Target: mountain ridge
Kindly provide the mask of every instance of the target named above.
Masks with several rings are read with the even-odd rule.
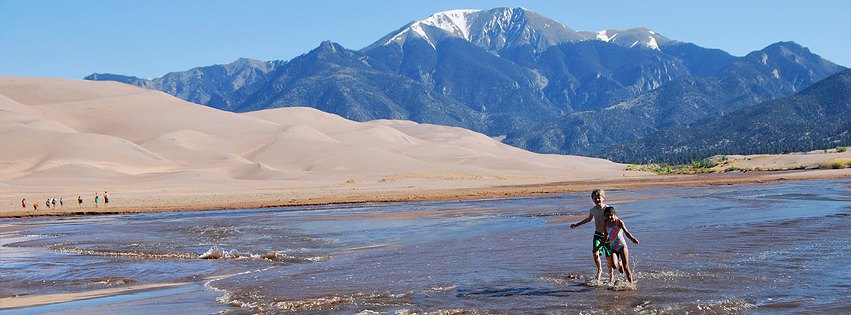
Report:
[[[637,46],[659,50],[660,44],[668,44],[672,41],[644,27],[621,30],[606,29],[595,32],[573,30],[561,23],[521,7],[516,8],[496,8],[488,10],[452,10],[435,13],[425,19],[414,21],[391,33],[360,50],[367,51],[394,43],[401,46],[412,37],[426,40],[432,47],[436,47],[438,42],[448,37],[462,38],[488,51],[499,54],[504,50],[527,45],[532,46],[535,51],[541,52],[552,46],[564,43],[588,40],[597,40],[613,43],[630,48]]]
[[[847,69],[813,84],[792,96],[763,102],[757,106],[745,107],[729,114],[737,119],[710,118],[691,125],[658,131],[640,140],[635,144],[614,146],[606,150],[606,157],[615,160],[627,160],[630,155],[647,157],[641,162],[663,162],[682,163],[700,159],[719,154],[744,154],[767,153],[802,152],[819,149],[831,148],[851,143],[851,122],[847,119],[847,113],[851,112],[851,69]],[[729,130],[725,133],[719,133],[718,130]]]
[[[577,31],[526,9],[499,8],[488,10],[460,10],[435,13],[427,19],[412,22],[358,51],[327,41],[307,53],[287,61],[239,60],[230,64],[196,68],[151,80],[116,75],[94,74],[86,79],[113,80],[160,90],[196,103],[236,112],[243,112],[275,107],[308,106],[359,121],[379,119],[408,119],[420,122],[463,127],[501,139],[510,144],[537,152],[599,156],[605,148],[638,140],[661,129],[678,127],[792,94],[842,69],[793,42],[779,42],[740,57],[689,43],[668,39],[646,28],[592,32]],[[542,32],[547,24],[554,30]]]

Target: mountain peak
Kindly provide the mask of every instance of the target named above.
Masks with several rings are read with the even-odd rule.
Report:
[[[391,33],[364,49],[369,50],[377,47],[396,44],[403,46],[408,40],[424,40],[434,47],[441,41],[448,38],[457,38],[465,40],[494,53],[498,53],[504,49],[524,45],[531,45],[537,50],[541,50],[547,47],[564,42],[586,39],[585,36],[555,21],[521,7],[516,8],[498,8],[487,10],[452,10],[435,13],[425,19],[413,22]]]
[[[340,44],[327,40],[326,41],[322,41],[319,46],[314,50],[317,50],[327,52],[335,53],[339,51],[346,50]]]
[[[673,41],[646,28],[636,28],[625,30],[605,30],[598,32],[579,32],[571,29],[563,24],[522,7],[512,8],[503,7],[486,10],[454,10],[438,12],[422,20],[414,21],[378,40],[362,50],[367,51],[381,46],[396,45],[403,47],[406,42],[413,40],[423,40],[435,48],[443,39],[456,38],[468,41],[495,54],[499,54],[505,49],[523,46],[532,46],[533,50],[540,52],[551,46],[563,43],[585,40],[600,40],[628,47],[638,47],[659,50],[660,46]]]
[[[223,65],[226,70],[227,68],[229,72],[233,72],[239,69],[247,69],[245,68],[259,69],[267,73],[271,67],[273,67],[272,63],[249,58],[244,58],[239,58],[233,62]]]
[[[845,68],[832,63],[811,52],[809,49],[791,41],[784,42],[778,42],[770,45],[761,50],[749,53],[745,58],[755,60],[760,64],[771,67],[776,67],[778,63],[797,64],[799,68],[804,65],[812,66],[819,65],[815,67],[828,73],[834,73]]]
[[[764,49],[752,52],[745,56],[744,60],[748,61],[750,65],[755,66],[763,72],[769,74],[776,79],[783,79],[795,83],[795,88],[800,88],[805,87],[833,73],[846,69],[829,61],[813,53],[807,48],[800,45],[794,42],[778,42],[768,46]]]
[[[479,28],[478,25],[474,25],[475,22],[480,22],[481,15],[491,18],[491,27],[495,23],[499,23],[503,25],[510,23],[516,19],[521,19],[528,10],[520,7],[516,8],[496,8],[488,11],[480,10],[464,9],[444,11],[433,14],[427,18],[419,21],[412,22],[411,27],[416,29],[417,33],[426,36],[422,30],[422,26],[425,25],[437,28],[455,36],[460,37],[469,41],[473,41],[471,32]]]
[[[482,11],[480,10],[451,10],[436,13],[425,19],[414,23],[411,28],[417,28],[416,31],[422,32],[421,25],[427,25],[435,27],[457,36],[470,40],[470,27],[469,23],[471,15]]]
[[[319,46],[308,52],[307,55],[316,56],[324,56],[347,55],[351,55],[352,51],[335,42],[329,41],[325,41],[321,42]]]

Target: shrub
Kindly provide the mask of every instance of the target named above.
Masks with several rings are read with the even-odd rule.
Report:
[[[848,150],[848,147],[842,146],[838,146],[836,149],[836,151],[840,153],[844,152]]]
[[[745,169],[735,166],[730,166],[725,169],[724,168],[724,172],[741,171],[745,171]]]
[[[654,170],[655,173],[661,175],[673,173],[673,169],[670,167],[659,167]]]
[[[822,163],[819,166],[820,169],[841,169],[847,167],[847,165],[851,164],[851,160],[847,161],[834,161]]]
[[[653,165],[649,166],[649,170],[657,174],[661,175],[674,173],[674,169],[666,163],[661,163],[663,164]]]
[[[691,163],[694,168],[711,168],[717,166],[718,164],[717,162],[709,160],[710,159],[702,159],[704,160],[696,161],[692,161]]]

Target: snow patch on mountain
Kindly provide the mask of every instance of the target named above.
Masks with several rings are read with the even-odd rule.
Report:
[[[452,10],[443,12],[437,13],[422,21],[420,23],[434,26],[444,30],[454,35],[470,40],[470,33],[469,16],[474,13],[481,11],[479,10]]]
[[[659,44],[657,43],[656,38],[651,36],[645,45],[652,49],[656,50],[660,50]],[[654,34],[656,33],[650,32]]]
[[[612,35],[611,37],[607,34],[607,30],[601,30],[603,31],[598,31],[596,34],[596,39],[599,40],[606,42],[608,42],[614,39],[615,36],[617,36],[617,34]]]
[[[435,32],[444,32],[449,34],[450,36],[463,38],[470,41],[470,15],[480,12],[482,10],[452,10],[450,11],[438,12],[423,20],[413,22],[394,35],[384,42],[383,45],[388,45],[395,42],[401,45],[407,40],[409,36],[413,36],[423,39],[433,47],[436,47],[436,42],[441,38],[447,36],[444,34],[438,34]]]
[[[593,39],[616,44],[631,48],[640,47],[655,50],[661,50],[661,45],[672,41],[662,36],[651,30],[644,28],[632,28],[634,29],[622,30],[616,30],[606,29],[594,33]]]

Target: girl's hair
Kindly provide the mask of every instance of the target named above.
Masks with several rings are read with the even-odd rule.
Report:
[[[610,206],[608,206],[604,208],[604,216],[607,213],[611,213],[615,215],[617,215],[617,213],[614,207]]]
[[[605,192],[603,189],[597,188],[592,191],[591,196],[592,198],[599,195],[604,197],[605,196]]]

